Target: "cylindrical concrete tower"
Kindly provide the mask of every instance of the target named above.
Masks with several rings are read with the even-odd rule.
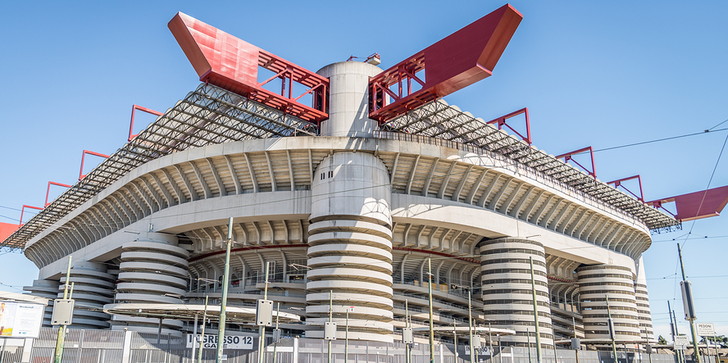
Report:
[[[653,327],[651,317],[649,301],[646,278],[646,274],[642,257],[640,257],[637,264],[637,277],[634,283],[636,303],[637,307],[637,313],[639,321],[641,333],[641,340],[646,339],[653,340]]]
[[[640,337],[640,327],[638,319],[632,270],[626,267],[603,264],[599,265],[583,266],[577,268],[581,305],[581,311],[583,318],[586,339],[592,339],[609,340],[608,315],[606,301],[608,297],[611,316],[614,322],[615,336],[616,341],[637,341]]]
[[[97,329],[109,327],[108,321],[110,316],[102,311],[103,305],[107,304],[112,302],[114,293],[114,276],[108,273],[105,264],[86,261],[75,262],[70,272],[70,280],[74,285],[72,297],[75,301],[73,321],[71,328],[95,328]],[[61,276],[58,294],[58,299],[63,298],[63,291],[65,283],[65,276]]]
[[[538,308],[540,341],[543,347],[551,347],[553,337],[546,265],[544,248],[540,242],[515,238],[500,238],[480,242],[482,296],[485,318],[495,326],[512,329],[518,333],[514,336],[506,336],[501,339],[508,345],[526,346],[530,336],[531,346],[535,346],[535,330],[529,256],[533,259],[536,294]]]
[[[377,121],[368,118],[369,110],[369,98],[368,94],[369,78],[381,72],[381,69],[368,63],[351,61],[331,64],[316,72],[330,79],[329,119],[322,122],[320,136],[357,137],[366,137],[371,136],[373,131],[377,128]]]
[[[392,341],[392,322],[392,240],[390,207],[391,189],[388,172],[384,164],[372,154],[344,152],[334,154],[324,159],[316,171],[312,187],[312,210],[308,232],[308,264],[311,268],[307,274],[307,333],[308,337],[323,337],[322,328],[329,315],[329,294],[332,294],[335,320],[343,327],[345,313],[349,308],[349,339]],[[343,339],[343,329],[339,329],[340,334]]]
[[[162,303],[177,304],[182,303],[181,297],[186,293],[188,270],[188,252],[184,249],[177,246],[177,238],[171,235],[159,233],[148,233],[136,241],[124,244],[122,248],[120,270],[118,278],[116,299],[116,303]],[[142,332],[157,333],[159,320],[149,318],[133,317],[122,315],[114,315],[114,329],[121,329],[127,327],[131,330]],[[165,319],[161,324],[167,329],[163,329],[163,333],[177,335],[181,334],[179,330],[183,325],[181,321]]]

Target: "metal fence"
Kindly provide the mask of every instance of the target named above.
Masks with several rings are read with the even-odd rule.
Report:
[[[63,363],[193,363],[192,349],[186,347],[186,339],[169,335],[159,337],[155,334],[144,334],[128,331],[70,329],[66,336]],[[400,343],[385,343],[350,341],[348,347],[343,340],[332,341],[332,363],[406,363],[405,346]],[[57,329],[42,328],[39,339],[0,338],[0,363],[52,363]],[[324,363],[328,361],[328,342],[320,339],[286,338],[276,344],[267,344],[264,359],[266,363],[277,362]],[[674,354],[642,354],[631,352],[618,352],[618,362],[614,361],[611,352],[579,351],[577,360],[575,350],[549,350],[543,349],[542,363],[675,363]],[[505,347],[500,351],[496,346],[492,355],[486,349],[479,352],[477,361],[484,363],[528,363],[537,361],[535,349]],[[435,348],[435,363],[470,363],[469,348],[459,344],[457,354],[451,344],[438,344]],[[231,363],[253,363],[258,361],[257,337],[249,350],[226,350],[226,362]],[[412,363],[429,363],[429,345],[416,343],[411,350]],[[203,349],[203,363],[215,362],[216,349]],[[710,357],[705,357],[705,361],[715,361]]]

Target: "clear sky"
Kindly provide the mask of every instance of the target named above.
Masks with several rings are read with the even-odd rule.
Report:
[[[125,142],[132,103],[164,111],[197,86],[197,76],[165,25],[179,10],[312,70],[353,55],[363,57],[378,51],[386,68],[504,4],[501,1],[376,1],[250,2],[246,1],[64,2],[1,2],[3,45],[0,58],[4,87],[0,99],[0,222],[17,223],[21,204],[42,206],[47,180],[70,184],[76,180],[82,149],[111,154]],[[525,18],[491,77],[445,98],[450,102],[487,120],[523,107],[529,108],[535,145],[554,155],[591,145],[598,149],[706,130],[727,119],[728,2],[628,1],[513,1]],[[728,215],[685,224],[682,231],[654,235],[655,242],[645,256],[653,315],[658,334],[667,335],[666,301],[677,298],[678,317],[682,315],[676,275],[677,254],[674,239],[683,242],[687,273],[694,284],[699,321],[717,323],[720,334],[728,334],[728,272],[724,267],[728,250]],[[728,154],[715,164],[728,132],[723,131],[687,138],[596,153],[597,175],[603,182],[640,173],[648,200],[705,189],[716,165],[711,187],[728,185]],[[0,253],[0,290],[15,291],[32,282],[38,270],[19,253]]]

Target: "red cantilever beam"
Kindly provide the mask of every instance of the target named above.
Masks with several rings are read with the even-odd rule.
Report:
[[[724,186],[696,192],[655,200],[647,203],[655,207],[664,209],[663,204],[667,203],[674,202],[677,212],[675,218],[682,221],[686,221],[718,216],[728,203],[728,186]]]
[[[87,150],[83,150],[82,155],[79,174],[79,180],[83,179],[86,176],[83,173],[85,161],[85,155],[87,154],[99,157],[105,158],[109,158],[109,155],[107,155]]]
[[[200,80],[237,93],[305,120],[318,122],[327,119],[328,79],[313,72],[268,52],[185,14],[179,13],[169,22],[168,26],[199,76]],[[277,94],[262,87],[274,79],[281,79],[281,92]],[[274,76],[262,83],[258,83],[258,72],[259,66],[273,72]],[[299,95],[292,93],[294,81],[308,89]],[[313,104],[309,107],[297,101],[308,94],[312,95]]]
[[[139,134],[133,134],[133,131],[135,119],[135,111],[138,110],[155,116],[159,116],[163,115],[163,113],[144,107],[137,105],[133,105],[132,108],[130,123],[129,130],[128,141],[130,141]]]
[[[60,187],[70,188],[73,186],[65,184],[49,181],[47,185],[47,189],[45,198],[44,207],[47,207],[50,203],[48,202],[51,185],[62,186]]]
[[[379,74],[370,80],[370,118],[384,122],[433,100],[445,96],[490,76],[493,70],[523,17],[519,12],[509,5],[505,5]],[[418,73],[424,70],[424,80]],[[392,103],[387,102],[391,97]]]
[[[562,154],[555,157],[557,159],[563,158],[565,162],[571,161],[585,171],[594,178],[596,178],[594,155],[593,150],[591,146],[583,148],[577,150]],[[579,154],[585,153],[588,152],[590,157],[591,165],[591,169],[586,167],[574,159],[573,156]]]
[[[0,242],[5,240],[17,230],[19,229],[19,225],[10,223],[4,223],[0,222]]]

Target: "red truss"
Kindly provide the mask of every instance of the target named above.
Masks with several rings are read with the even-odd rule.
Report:
[[[634,176],[623,178],[616,180],[608,182],[607,184],[612,184],[616,188],[621,187],[640,201],[644,202],[644,197],[642,183],[640,175],[634,175]],[[623,185],[623,182],[635,179],[638,181],[639,195],[634,192],[627,187]]]
[[[370,118],[384,122],[433,100],[445,96],[490,76],[494,68],[523,17],[519,12],[509,5],[505,5],[392,67],[370,79]],[[390,97],[392,102],[387,102]]]
[[[654,207],[669,211],[664,208],[663,204],[674,202],[677,212],[674,218],[684,221],[699,219],[718,216],[728,203],[728,186],[725,186],[696,192],[656,200],[647,203]]]
[[[41,210],[41,212],[44,208],[33,206],[27,205],[23,205],[21,209],[21,213],[19,222],[18,226],[22,226],[23,224],[23,222],[24,212],[26,208],[30,209]]]
[[[327,119],[327,100],[329,83],[328,79],[233,36],[183,13],[179,13],[169,22],[168,26],[199,76],[200,80],[237,93],[305,120],[318,122]],[[274,93],[262,87],[274,79],[281,79],[281,93]],[[258,82],[258,67],[272,71],[274,76],[262,82]],[[307,88],[302,94],[293,94],[293,81]],[[308,106],[298,102],[302,97],[312,94],[313,105]]]
[[[577,150],[559,155],[554,158],[559,159],[563,158],[565,163],[572,162],[590,175],[594,178],[596,178],[595,166],[593,150],[591,146],[583,148]],[[588,152],[590,160],[591,168],[586,167],[574,159],[573,156],[580,154],[585,153]]]
[[[84,169],[85,161],[85,157],[87,154],[103,158],[109,158],[109,155],[107,155],[87,150],[83,150],[82,155],[80,166],[79,175],[79,180],[83,179],[83,178],[87,175],[83,173]]]
[[[59,183],[51,181],[48,181],[47,186],[46,196],[45,197],[44,208],[48,206],[50,203],[48,202],[49,198],[50,189],[52,185],[54,185],[67,188],[71,188],[73,186],[67,184]]]
[[[128,140],[126,141],[130,141],[139,134],[133,134],[133,130],[135,122],[135,111],[138,110],[158,117],[163,115],[163,113],[138,105],[133,105],[132,108],[130,122]]]
[[[523,108],[487,122],[487,124],[496,124],[497,128],[500,130],[505,126],[525,141],[530,145],[532,144],[532,140],[531,133],[529,115],[527,108]],[[525,120],[525,135],[515,129],[507,123],[508,119],[512,118],[521,114],[524,114]]]

